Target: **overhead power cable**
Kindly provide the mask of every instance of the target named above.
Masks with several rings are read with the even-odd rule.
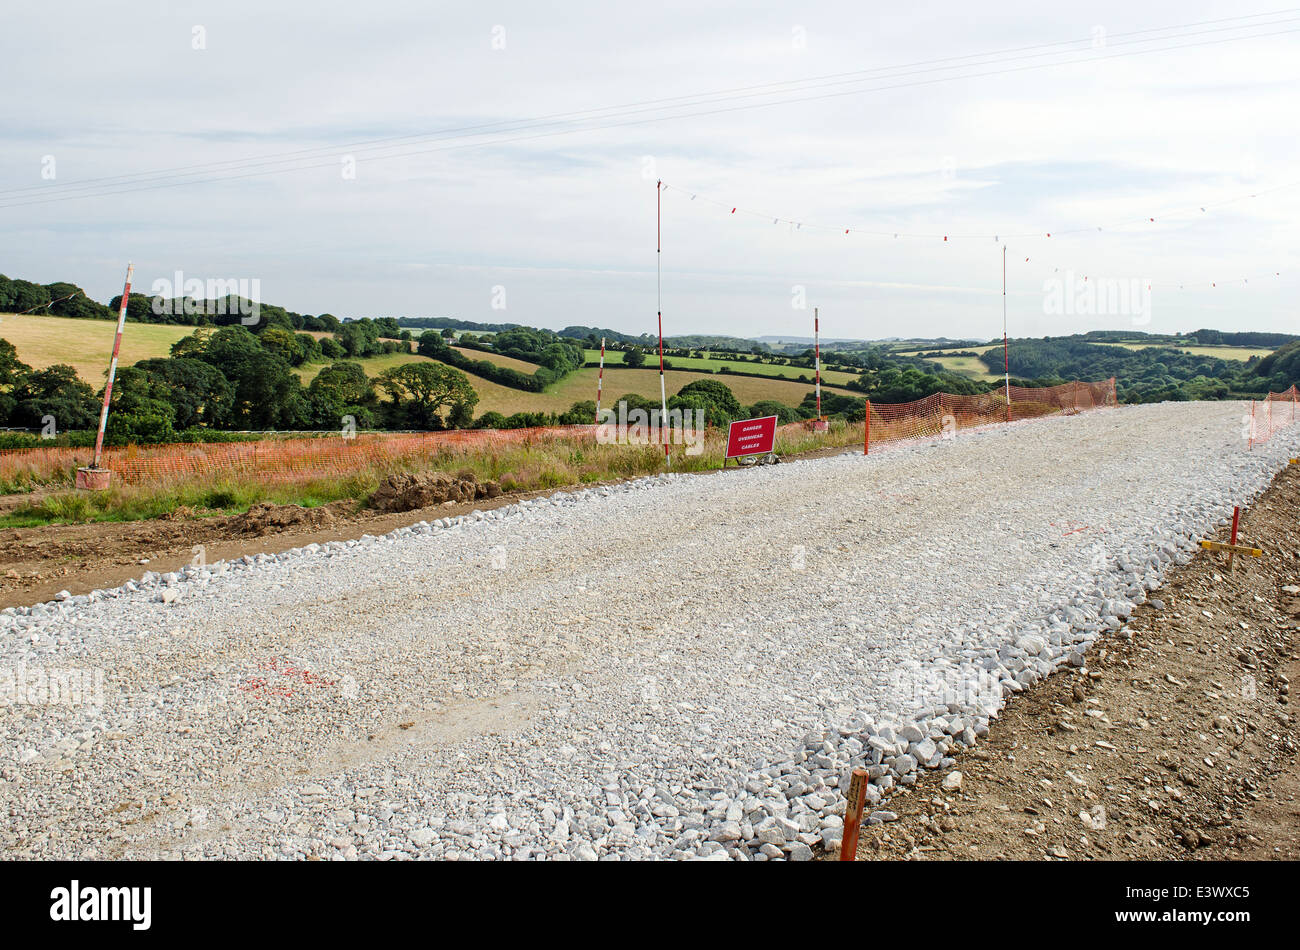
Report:
[[[1300,12],[1296,9],[1116,34],[1097,54],[1069,48],[1090,40],[1076,40],[844,73],[590,110],[555,114],[527,120],[504,121],[337,146],[324,146],[246,160],[230,160],[65,183],[0,191],[0,209],[135,192],[182,185],[236,180],[286,172],[338,166],[341,156],[363,154],[367,161],[382,161],[454,150],[506,144],[549,137],[827,99],[988,76],[1275,36],[1300,31],[1300,26],[1282,30],[1260,29],[1300,22],[1300,17],[1276,19],[1279,15]],[[1256,32],[1105,54],[1109,49],[1243,30]],[[988,65],[1002,68],[878,84],[882,81],[956,70],[982,69]],[[1079,53],[1072,58],[1027,63],[1022,60]],[[807,96],[801,93],[851,85],[856,87]],[[404,146],[421,142],[442,142],[435,147],[411,149]],[[329,161],[315,161],[329,154]],[[713,105],[726,107],[698,110]],[[1275,17],[1262,23],[1260,17]]]

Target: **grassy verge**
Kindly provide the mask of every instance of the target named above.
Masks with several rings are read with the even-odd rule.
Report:
[[[241,513],[256,503],[295,504],[310,507],[350,498],[362,505],[386,474],[396,471],[471,471],[480,481],[495,480],[505,492],[544,490],[638,477],[665,471],[661,445],[603,445],[575,437],[496,447],[448,447],[427,456],[394,460],[345,475],[270,481],[252,476],[227,478],[216,482],[199,477],[142,485],[117,485],[104,492],[55,491],[10,510],[0,518],[0,528],[31,527],[49,524],[140,520],[163,517],[181,510],[203,516]],[[778,434],[777,453],[787,455],[861,443],[862,425],[832,424],[830,431],[819,435],[795,426]],[[684,446],[673,446],[671,470],[691,472],[719,468],[724,454],[725,433],[711,430],[699,455],[686,455]]]
[[[379,478],[369,473],[350,476],[312,479],[294,483],[270,483],[252,478],[233,478],[215,482],[199,482],[143,486],[117,486],[102,492],[60,491],[22,504],[0,518],[0,528],[32,527],[51,524],[148,520],[186,511],[203,517],[242,513],[256,503],[294,504],[313,507],[345,499],[363,499],[378,487]]]

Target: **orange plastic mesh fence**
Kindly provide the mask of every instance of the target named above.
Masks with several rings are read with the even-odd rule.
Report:
[[[1294,385],[1282,393],[1270,393],[1262,400],[1248,402],[1248,416],[1244,419],[1247,431],[1247,436],[1251,446],[1269,441],[1277,432],[1298,421],[1299,414],[1297,407],[1300,402],[1300,393]]]
[[[597,426],[583,425],[504,430],[457,430],[423,433],[363,433],[347,439],[338,436],[268,439],[248,442],[176,444],[106,449],[103,463],[121,483],[131,484],[197,477],[212,479],[241,475],[276,481],[345,475],[377,469],[408,470],[441,453],[510,447],[563,439],[595,443]],[[908,404],[870,404],[870,446],[876,446],[907,439],[939,436],[961,429],[1029,419],[1057,413],[1069,414],[1117,404],[1115,379],[1097,383],[1074,382],[1048,388],[1010,387],[1010,405],[1003,387],[973,397],[939,393]],[[74,468],[90,464],[91,449],[55,447],[0,451],[0,481],[69,479]],[[1300,419],[1295,386],[1253,403],[1254,422],[1247,427],[1252,444],[1265,442],[1278,430]],[[794,431],[808,423],[793,423],[780,429]]]
[[[940,393],[912,402],[900,404],[870,404],[870,446],[907,439],[940,436],[960,429],[1030,419],[1056,413],[1069,414],[1117,404],[1115,378],[1099,383],[1073,382],[1047,388],[1028,388],[1011,386],[1009,392],[1003,387],[979,395],[961,396]]]

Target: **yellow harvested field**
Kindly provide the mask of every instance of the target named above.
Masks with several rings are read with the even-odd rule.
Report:
[[[900,356],[919,356],[925,353],[934,353],[947,354],[963,352],[973,352],[980,355],[993,348],[994,344],[986,345],[977,345],[931,349],[916,349],[900,350],[893,354]]]
[[[415,362],[423,362],[426,358],[415,354],[393,353],[357,359],[344,358],[316,363],[305,364],[292,370],[301,378],[304,385],[308,385],[323,368],[333,362],[355,362],[361,364],[367,376],[374,377],[389,368]]]
[[[1236,360],[1244,362],[1255,356],[1263,357],[1273,352],[1273,348],[1214,345],[1186,344],[1177,345],[1134,342],[1106,343],[1135,351],[1153,346],[1171,347],[1181,352],[1196,355],[1202,355],[1213,359]]]
[[[532,375],[538,368],[538,364],[533,363],[503,355],[470,348],[452,347],[452,349],[460,353],[468,359],[475,361],[486,360],[496,365],[511,368],[528,375]]]
[[[990,370],[978,357],[962,356],[945,356],[934,360],[948,370],[974,379],[983,380],[1000,378],[1002,374]]]
[[[1132,350],[1137,350],[1155,347],[1176,349],[1180,352],[1220,359],[1246,361],[1253,356],[1261,357],[1273,352],[1273,348],[1265,347],[1189,344],[1183,344],[1143,341],[1086,341],[1101,345],[1115,346]],[[981,354],[1001,344],[986,345],[926,350],[911,349],[897,352],[901,356],[916,356],[923,353],[932,352],[946,354],[960,352],[972,352]]]
[[[116,321],[33,315],[19,316],[0,314],[0,336],[13,344],[21,361],[38,370],[59,363],[71,365],[82,379],[97,387],[102,387],[116,334]],[[193,327],[127,322],[119,358],[120,365],[129,365],[143,359],[169,356],[171,345],[195,331]]]

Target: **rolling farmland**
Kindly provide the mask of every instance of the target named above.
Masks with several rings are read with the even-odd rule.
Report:
[[[116,323],[112,321],[33,315],[0,315],[0,336],[14,345],[21,360],[37,370],[56,364],[72,365],[82,379],[98,387],[102,386],[115,338]],[[124,334],[119,362],[125,366],[144,359],[168,356],[171,345],[194,331],[193,327],[131,322]]]
[[[714,372],[725,366],[735,372],[754,373],[797,380],[801,375],[812,379],[814,371],[806,367],[766,364],[716,357],[711,354],[707,357],[691,357],[669,356],[665,358],[674,368]],[[857,374],[822,368],[823,385],[841,385],[857,378]],[[623,364],[625,351],[607,350],[605,354],[606,367]],[[595,362],[600,358],[599,350],[587,349],[586,354],[587,362]],[[647,364],[657,364],[657,353],[647,353]]]
[[[1002,373],[987,368],[983,362],[976,357],[955,355],[961,353],[983,354],[992,349],[999,348],[1002,344],[987,344],[975,346],[963,346],[938,349],[914,348],[896,351],[894,355],[915,357],[934,352],[940,355],[923,357],[941,365],[946,369],[974,379],[985,381],[1001,378]],[[1254,357],[1263,357],[1272,352],[1272,348],[1217,345],[1183,344],[1178,345],[1136,341],[1087,341],[1097,345],[1114,346],[1134,351],[1151,348],[1171,348],[1183,353],[1204,356],[1211,359],[1235,360],[1244,362]]]
[[[72,365],[81,377],[95,387],[102,386],[116,327],[112,321],[80,320],[50,316],[5,316],[0,317],[0,335],[15,345],[19,359],[38,369],[57,363]],[[812,390],[812,383],[799,382],[796,377],[812,373],[806,369],[724,361],[676,358],[673,365],[690,367],[666,371],[667,392],[670,396],[692,381],[705,378],[720,379],[745,406],[764,400],[776,400],[794,407]],[[564,412],[576,401],[595,400],[597,369],[584,367],[540,393],[530,393],[497,384],[473,374],[466,374],[481,398],[474,414],[495,411],[507,415],[519,412]],[[194,332],[194,327],[129,322],[122,341],[121,364],[126,366],[143,359],[168,356],[171,345]],[[606,405],[629,392],[652,399],[659,395],[658,373],[652,368],[633,369],[612,365],[614,355],[621,361],[622,352],[608,351],[604,388]],[[372,378],[389,368],[428,359],[416,354],[395,353],[355,359]],[[484,360],[531,374],[537,365],[503,355],[457,347],[470,360]],[[852,374],[823,372],[823,387],[827,392],[852,393],[832,384],[853,379]],[[293,369],[305,386],[329,363],[316,361]],[[749,372],[771,372],[771,379],[706,372],[726,364]]]

